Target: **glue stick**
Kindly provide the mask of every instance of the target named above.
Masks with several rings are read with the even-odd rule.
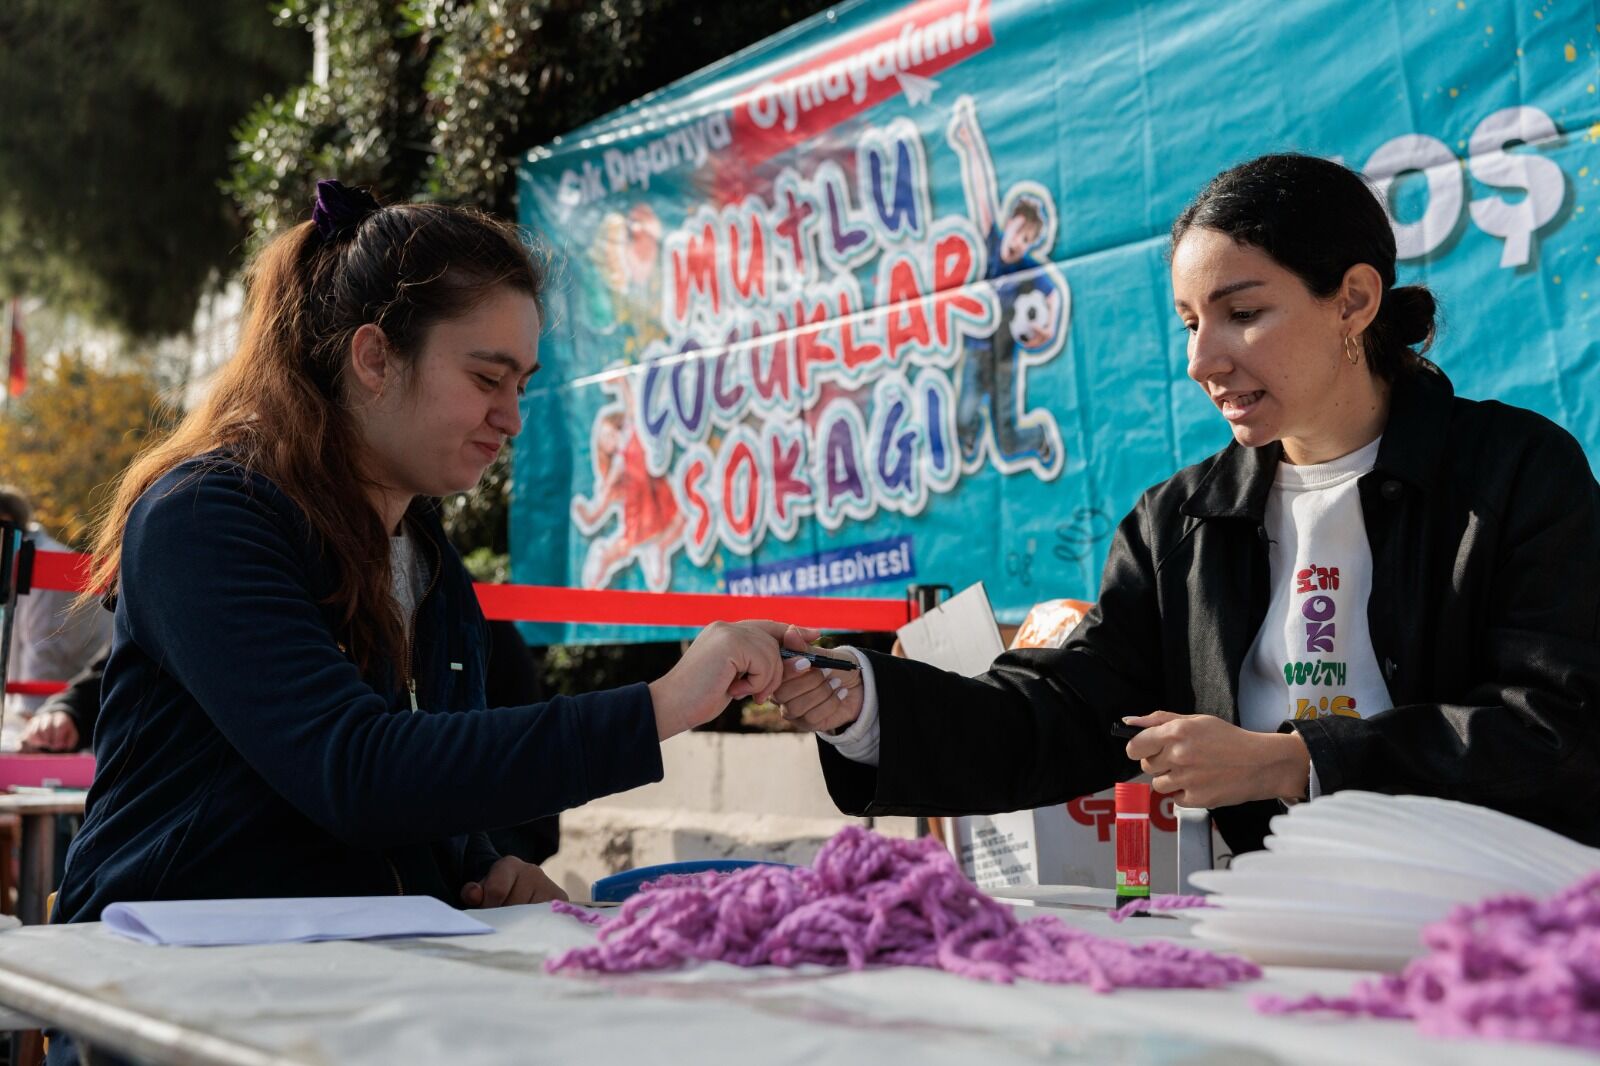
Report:
[[[1150,785],[1143,783],[1124,782],[1115,784],[1116,829],[1116,892],[1119,899],[1144,898],[1150,896]]]

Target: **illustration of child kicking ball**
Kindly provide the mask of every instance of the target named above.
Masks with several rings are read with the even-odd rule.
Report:
[[[992,160],[970,97],[962,97],[954,106],[946,135],[960,162],[968,212],[986,242],[985,277],[990,283],[1000,312],[997,327],[989,337],[969,337],[964,350],[956,417],[964,468],[970,472],[981,465],[988,450],[999,469],[1008,473],[1031,468],[1042,477],[1054,477],[1061,467],[1060,431],[1052,414],[1043,409],[1027,410],[1025,369],[1050,360],[1061,350],[1071,299],[1064,280],[1048,259],[1056,231],[1056,210],[1049,192],[1036,181],[1017,182],[1007,192],[1002,207]]]

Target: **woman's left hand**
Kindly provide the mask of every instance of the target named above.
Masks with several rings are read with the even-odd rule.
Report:
[[[1158,792],[1172,794],[1178,805],[1214,809],[1255,800],[1304,798],[1309,784],[1310,759],[1304,742],[1297,733],[1260,733],[1244,729],[1209,714],[1182,715],[1161,711],[1125,719],[1127,723],[1144,729],[1127,743],[1127,754],[1152,776],[1152,787]]]
[[[482,881],[465,883],[461,891],[462,904],[468,908],[488,908],[568,899],[568,895],[545,874],[540,867],[507,855],[496,861]]]

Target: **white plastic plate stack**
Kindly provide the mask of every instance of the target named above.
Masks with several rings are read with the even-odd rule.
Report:
[[[1550,895],[1600,868],[1600,852],[1544,828],[1487,808],[1432,797],[1384,795],[1352,791],[1336,793],[1295,807],[1274,819],[1265,850],[1237,856],[1230,869],[1198,872],[1191,878],[1220,910],[1196,910],[1195,935],[1262,963],[1395,971],[1422,952],[1421,927],[1446,916],[1453,906],[1507,893]]]

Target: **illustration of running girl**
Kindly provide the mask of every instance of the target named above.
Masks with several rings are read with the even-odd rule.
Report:
[[[591,450],[596,484],[591,498],[573,497],[570,515],[580,532],[592,538],[580,578],[584,588],[603,588],[632,563],[638,561],[648,590],[663,591],[670,585],[672,556],[679,548],[687,521],[667,479],[650,473],[645,450],[636,428],[632,387],[625,373],[603,386],[615,397],[615,403],[598,414],[591,435]],[[615,530],[605,537],[596,536],[616,516]]]

